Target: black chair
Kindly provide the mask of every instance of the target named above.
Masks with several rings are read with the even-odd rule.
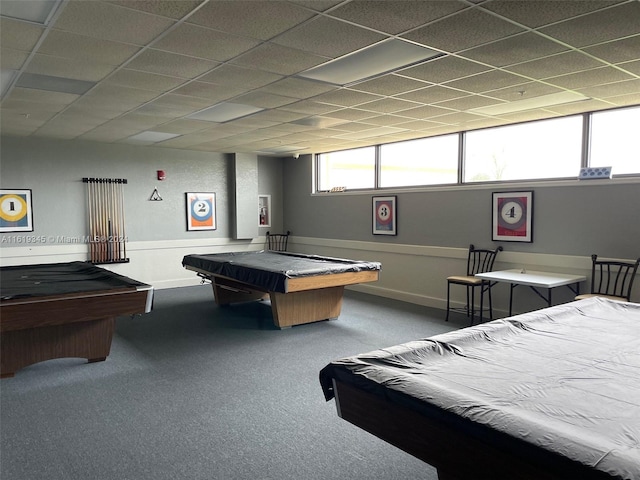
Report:
[[[282,234],[272,234],[269,232],[266,233],[267,245],[268,250],[273,251],[279,251],[286,252],[288,247],[288,238],[291,232],[287,231],[286,233]]]
[[[630,302],[630,300],[633,283],[640,263],[640,258],[630,262],[610,260],[598,260],[596,254],[591,255],[592,261],[591,292],[589,293],[576,296],[576,300],[598,296],[618,300]]]
[[[457,311],[465,313],[467,317],[471,317],[471,325],[473,325],[475,317],[475,289],[480,286],[480,322],[482,322],[483,311],[484,307],[483,303],[484,293],[487,292],[489,300],[489,313],[490,319],[493,319],[492,307],[491,290],[492,285],[489,281],[476,277],[475,274],[491,271],[498,253],[504,249],[501,245],[494,250],[486,249],[476,249],[474,245],[470,245],[468,255],[466,275],[460,276],[451,276],[447,278],[447,308],[446,321],[448,321],[450,311]],[[450,289],[451,285],[460,285],[466,287],[466,306],[462,308],[458,308],[450,307]]]

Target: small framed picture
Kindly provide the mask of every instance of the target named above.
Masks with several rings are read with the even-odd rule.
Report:
[[[375,196],[372,198],[373,208],[372,216],[373,220],[373,235],[397,235],[396,196]]]
[[[33,231],[32,199],[31,190],[10,190],[2,189],[0,192],[0,232],[18,232]]]
[[[521,191],[519,192],[494,192],[492,200],[492,240],[497,241],[529,242],[533,241],[532,221],[533,217],[533,191]]]
[[[216,230],[217,226],[215,198],[215,193],[186,193],[186,206],[187,230]]]
[[[259,227],[271,227],[271,195],[258,195],[258,202],[259,216],[258,214],[259,221],[258,223]]]

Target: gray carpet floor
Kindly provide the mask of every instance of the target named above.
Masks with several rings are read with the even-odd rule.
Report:
[[[0,476],[1,480],[244,479],[368,479],[437,479],[435,469],[337,417],[334,400],[325,403],[317,373],[332,360],[438,334],[467,325],[462,315],[445,323],[442,311],[347,291],[339,319],[279,330],[273,325],[269,302],[256,302],[217,308],[209,285],[156,291],[153,313],[142,316],[119,318],[110,356],[104,362],[89,364],[80,359],[61,359],[44,362],[19,370],[15,377],[0,381]]]

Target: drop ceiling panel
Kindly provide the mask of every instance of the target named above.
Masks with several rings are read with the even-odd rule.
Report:
[[[281,108],[281,110],[288,111],[296,113],[304,113],[310,115],[326,114],[333,111],[340,109],[341,107],[334,105],[320,103],[315,101],[308,100],[304,100],[287,105]]]
[[[457,57],[445,56],[427,62],[423,64],[398,71],[398,74],[409,77],[434,83],[440,83],[476,74],[484,71],[491,70],[490,66],[483,65],[473,61]]]
[[[91,61],[76,61],[71,59],[48,55],[36,54],[31,60],[25,70],[26,72],[57,77],[95,82],[102,80],[115,70],[115,66],[107,64],[98,63]]]
[[[222,62],[230,59],[260,44],[259,41],[235,35],[224,33],[194,25],[182,24],[154,43],[154,48],[161,50],[208,59]]]
[[[635,0],[577,1],[450,0],[445,1],[361,0],[222,1],[211,0],[66,0],[46,27],[3,16],[0,21],[1,63],[6,88],[1,105],[2,134],[79,138],[104,142],[128,142],[132,135],[153,129],[182,136],[162,142],[162,146],[209,151],[249,151],[253,148],[276,155],[284,143],[313,151],[353,148],[382,141],[450,133],[463,130],[640,103],[640,2]],[[398,39],[442,52],[443,56],[396,71],[392,68],[345,88],[300,78],[308,69],[380,41]],[[470,108],[576,91],[594,100],[491,118],[468,114]],[[184,118],[220,103],[241,101],[264,110],[235,121],[215,125]],[[45,79],[59,85],[83,86],[76,96],[42,90]],[[373,133],[380,128],[406,129]],[[370,129],[371,137],[358,135]]]
[[[349,89],[340,89],[332,92],[320,95],[314,98],[314,101],[324,103],[342,106],[352,106],[381,99],[382,96],[361,92]]]
[[[123,63],[140,50],[139,46],[130,45],[123,43],[99,39],[88,36],[70,33],[54,29],[48,33],[39,49],[39,53],[71,59],[76,61],[85,62],[83,61],[107,64],[116,66]]]
[[[169,133],[179,134],[183,135],[200,131],[210,128],[210,122],[187,119],[180,119],[173,121],[167,121],[165,117],[164,123],[160,122],[158,126],[154,127],[154,131]]]
[[[46,91],[44,90],[16,87],[13,91],[11,97],[7,102],[14,101],[32,102],[34,107],[38,105],[69,105],[79,98],[79,95],[67,93]],[[3,102],[3,107],[6,105]]]
[[[564,88],[573,90],[596,85],[613,83],[633,79],[631,75],[621,71],[612,67],[602,67],[596,69],[550,78],[545,81],[551,84]]]
[[[166,75],[192,79],[216,67],[219,63],[214,61],[195,58],[188,56],[150,49],[144,51],[127,64],[127,68],[137,70]]]
[[[2,48],[0,52],[0,67],[4,70],[8,69],[11,70],[19,70],[24,64],[27,59],[29,54],[26,52],[12,49],[8,48]]]
[[[398,34],[445,16],[465,8],[465,3],[454,1],[421,1],[389,0],[372,2],[356,0],[345,4],[331,11],[329,15],[369,27],[379,31],[391,34]]]
[[[378,100],[359,105],[358,109],[381,113],[392,113],[410,109],[419,105],[414,102],[392,98],[388,98],[384,99]]]
[[[74,1],[66,4],[55,24],[56,29],[102,39],[139,45],[144,45],[150,42],[176,22],[163,17],[151,15],[112,4],[95,1]]]
[[[256,91],[243,95],[239,96],[234,99],[234,102],[247,105],[251,105],[263,108],[272,108],[281,107],[296,102],[297,99],[290,97],[286,97],[272,94],[260,91]]]
[[[529,79],[500,70],[493,70],[446,83],[448,87],[470,92],[479,93],[510,86],[526,83]]]
[[[511,0],[493,0],[482,6],[485,8],[529,27],[535,28],[554,23],[610,6],[614,4],[618,0],[592,1],[560,1],[538,0],[515,1]]]
[[[640,2],[633,1],[621,5],[617,5],[613,8],[606,8],[596,13],[592,13],[540,29],[541,32],[575,47],[583,47],[628,36],[640,34]]]
[[[319,55],[335,58],[360,49],[385,39],[383,35],[330,18],[320,17],[301,26],[277,37],[273,40],[277,44],[302,50]]]
[[[467,92],[465,92],[445,86],[440,86],[436,85],[396,96],[403,99],[426,104],[439,102],[462,97],[467,95]]]
[[[555,42],[535,33],[527,32],[471,49],[461,53],[462,56],[483,63],[494,65],[500,67],[511,65],[539,58],[568,50],[568,47],[559,43]]]
[[[241,85],[248,90],[270,84],[285,77],[281,75],[251,68],[246,68],[228,64],[223,64],[210,72],[200,77],[198,81],[208,82],[221,85],[227,85],[236,86]]]
[[[327,58],[309,54],[297,49],[275,44],[264,44],[230,61],[237,65],[255,68],[269,72],[285,75],[291,75],[325,62]]]
[[[185,82],[185,79],[181,78],[155,74],[133,70],[125,69],[121,69],[108,77],[105,81],[106,84],[113,84],[128,87],[139,88],[159,92],[166,92],[176,88]]]
[[[587,70],[603,66],[602,62],[588,55],[574,51],[569,51],[536,60],[505,67],[505,69],[531,78],[540,79]]]
[[[2,17],[0,23],[0,43],[3,48],[10,48],[23,51],[28,51],[32,50],[45,30],[43,27]]]
[[[636,35],[631,37],[604,43],[583,49],[585,52],[607,62],[614,63],[624,62],[637,59],[640,48],[640,35]]]
[[[229,99],[245,91],[239,87],[221,86],[203,82],[191,81],[175,89],[172,93],[182,95],[204,98],[209,100],[214,103]]]
[[[425,82],[397,75],[388,75],[374,79],[362,82],[350,87],[355,90],[363,91],[383,95],[395,95],[423,88],[429,84],[425,83]]]
[[[277,94],[300,99],[310,98],[323,93],[333,90],[333,87],[323,83],[310,81],[296,78],[287,78],[273,83],[260,89],[263,92]]]
[[[109,3],[153,14],[176,19],[181,19],[205,0],[109,0]]]
[[[218,2],[209,2],[188,19],[189,22],[208,27],[221,31],[232,33],[258,39],[267,40],[279,34],[312,17],[312,13],[305,9],[289,3],[280,1],[270,1],[266,1]]]
[[[403,37],[436,49],[452,52],[457,52],[503,38],[524,31],[522,28],[482,11],[472,9],[468,9],[457,14],[438,21],[404,35]]]

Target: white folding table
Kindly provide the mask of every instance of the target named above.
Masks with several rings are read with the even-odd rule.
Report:
[[[552,306],[552,289],[561,286],[566,286],[570,289],[577,295],[580,293],[580,283],[586,281],[586,276],[578,275],[572,275],[548,272],[532,271],[528,271],[517,269],[512,269],[508,270],[495,271],[476,274],[476,276],[489,282],[490,288],[498,282],[510,283],[509,316],[512,316],[513,292],[514,288],[520,285],[529,287],[540,297],[545,300],[548,306]],[[548,295],[545,295],[538,289],[546,289]]]

